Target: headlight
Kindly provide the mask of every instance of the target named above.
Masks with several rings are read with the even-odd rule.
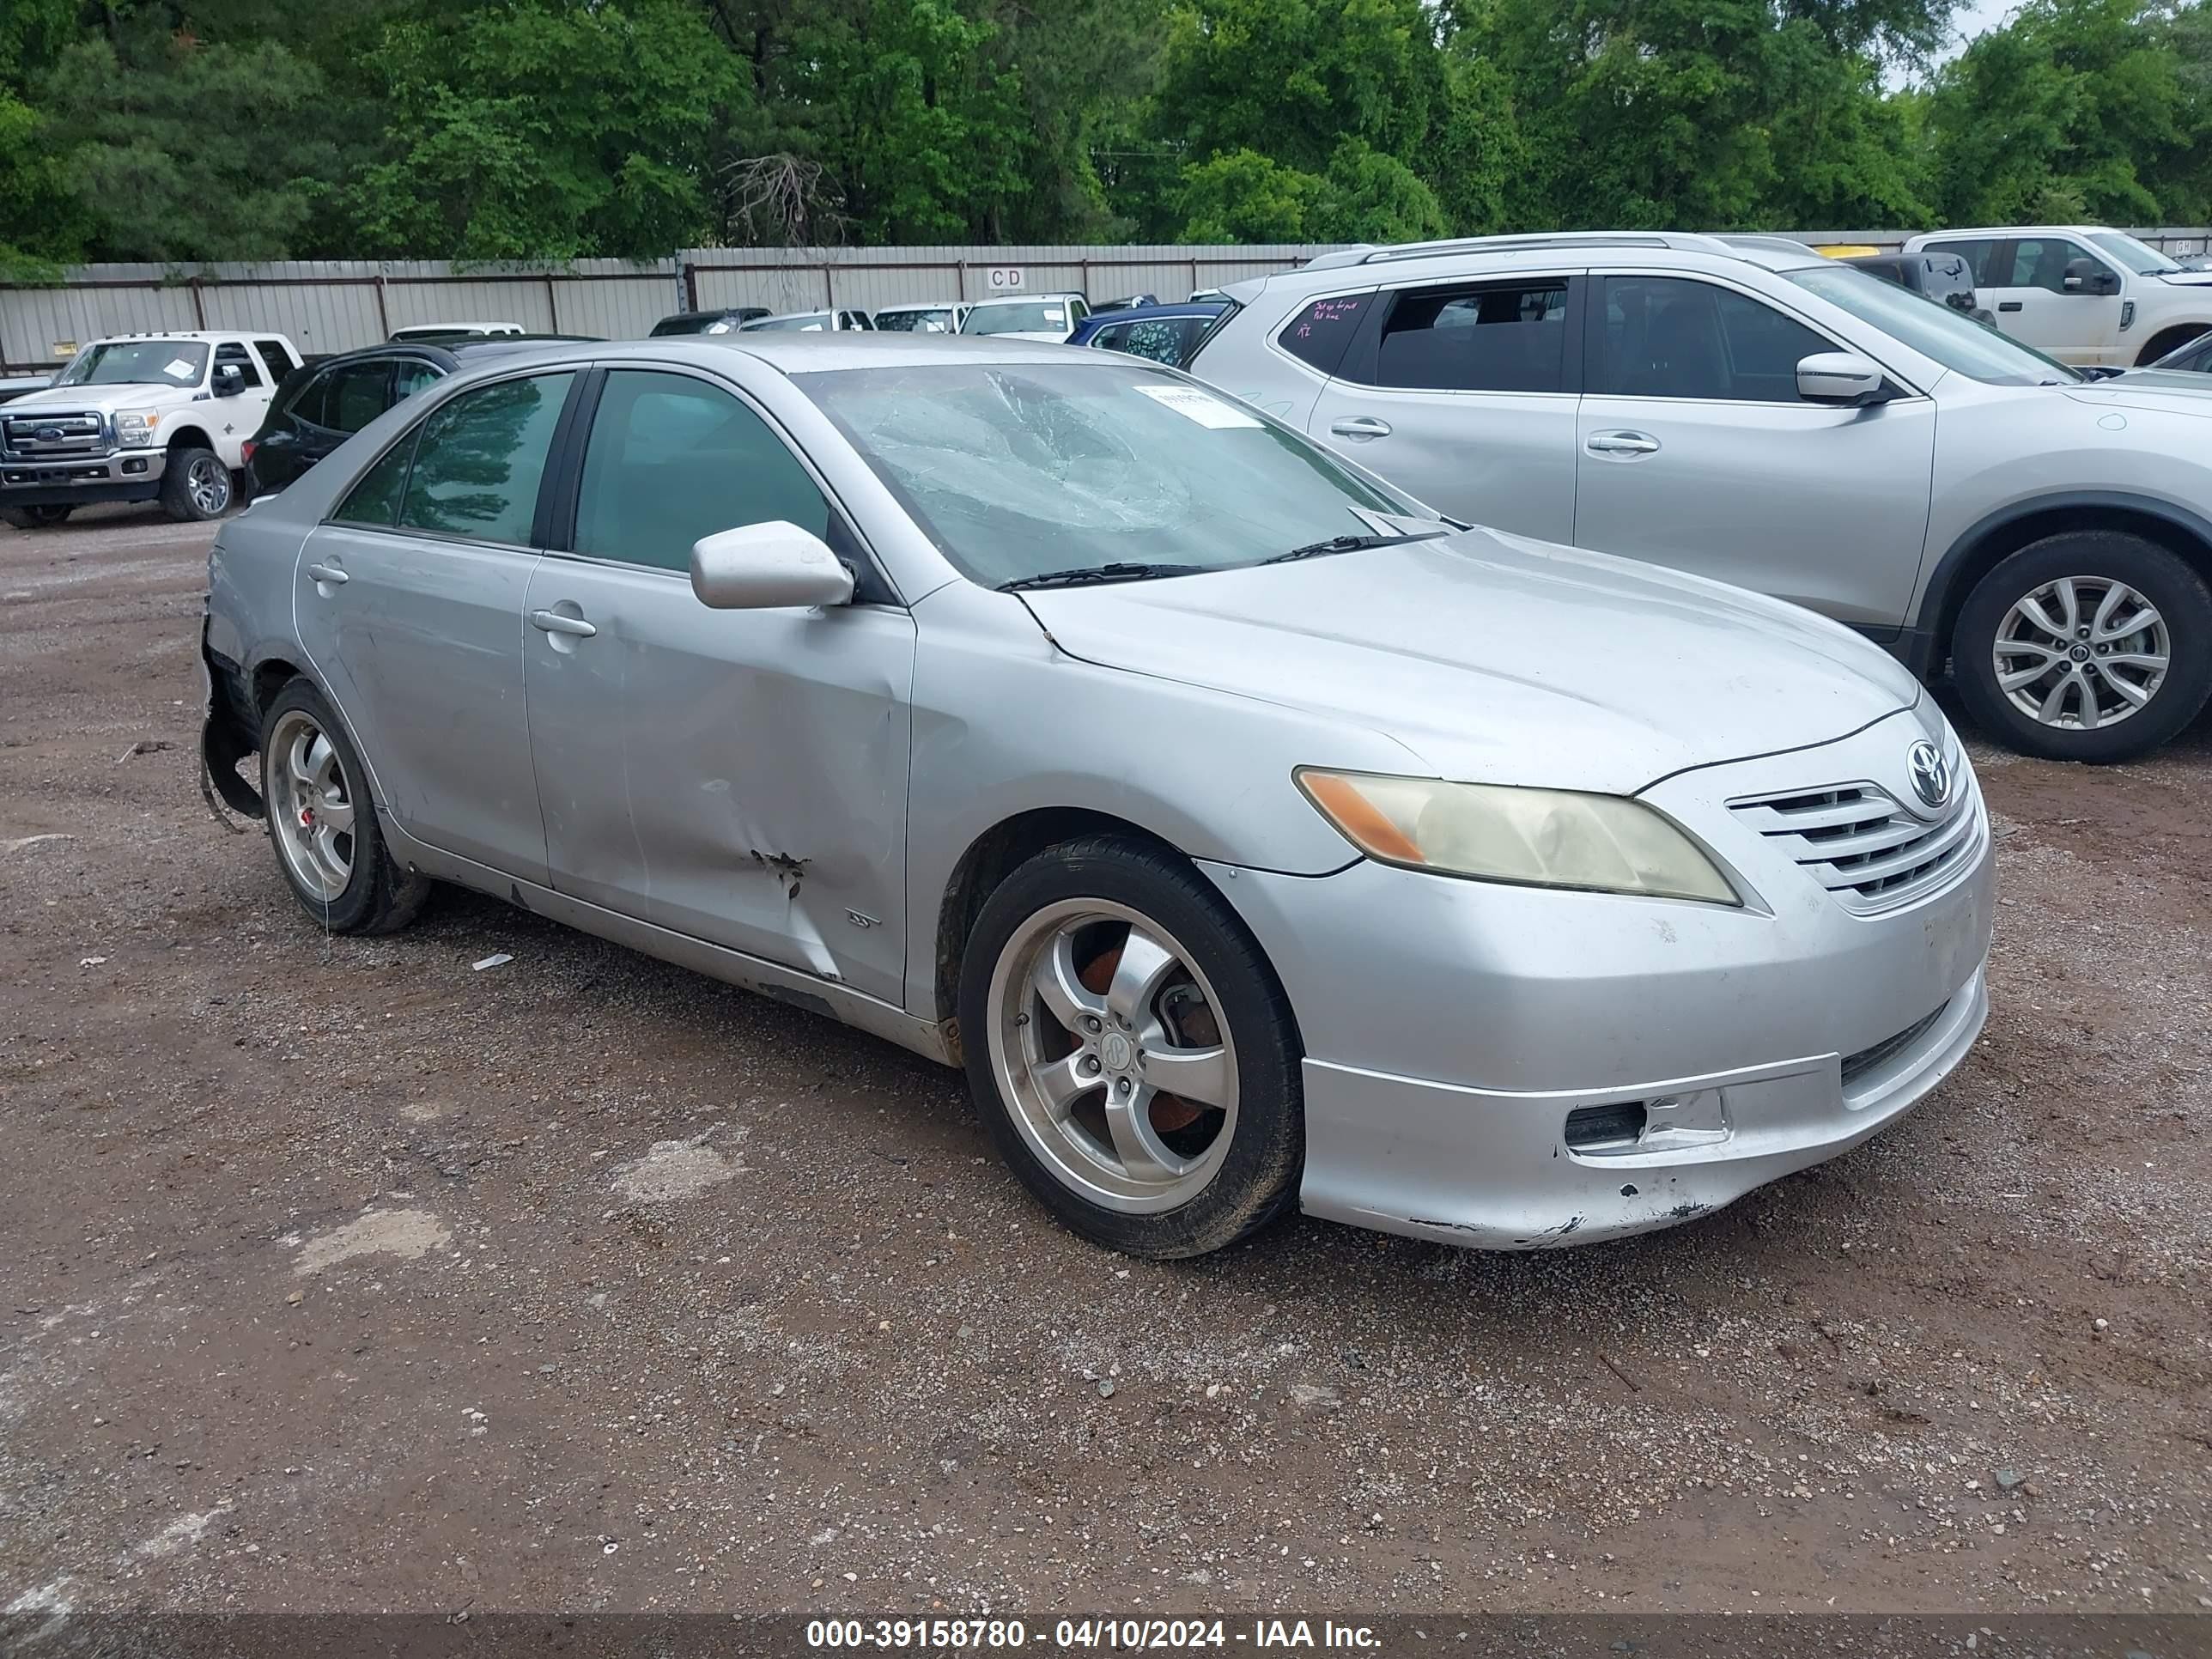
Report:
[[[116,425],[118,443],[124,447],[150,447],[156,442],[156,429],[160,418],[159,411],[126,411],[117,414]]]
[[[1382,862],[1440,873],[1500,882],[1740,904],[1742,899],[1708,855],[1670,820],[1636,800],[1611,795],[1299,769],[1296,781],[1317,809],[1360,851]]]

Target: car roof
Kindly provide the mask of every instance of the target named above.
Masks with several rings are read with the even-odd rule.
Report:
[[[948,309],[975,302],[947,299],[943,300],[902,302],[876,307],[876,314],[890,312]]]
[[[979,307],[1056,301],[1081,300],[1087,307],[1090,303],[1085,296],[1074,291],[1042,291],[1032,293],[993,296],[969,302],[973,307]]]
[[[820,317],[828,318],[844,311],[853,310],[856,307],[841,306],[835,307],[815,308],[756,317],[749,319],[744,327],[750,329],[757,325]]]
[[[2112,227],[2100,225],[2051,225],[2046,224],[1949,228],[1940,231],[1925,233],[1911,240],[1920,240],[1975,236],[1990,237],[2007,237],[2033,235],[2065,234],[2086,237],[2111,231]]]
[[[549,365],[599,361],[617,356],[628,361],[669,361],[713,368],[718,354],[732,353],[753,359],[784,374],[838,369],[910,367],[933,362],[981,365],[1032,362],[1094,362],[1103,354],[1057,343],[1012,339],[1003,336],[975,337],[890,331],[826,331],[815,333],[780,332],[669,337],[636,341],[583,343],[540,347],[533,361]]]
[[[1483,237],[1388,246],[1358,245],[1324,254],[1293,270],[1222,285],[1229,297],[1248,304],[1265,289],[1279,285],[1297,291],[1328,289],[1370,276],[1377,282],[1513,273],[1534,263],[1553,264],[1626,256],[1656,265],[1707,270],[1735,262],[1779,271],[1834,264],[1804,242],[1778,235],[1716,235],[1699,233],[1625,231],[1581,231]]]
[[[1085,328],[1109,326],[1133,320],[1218,317],[1227,307],[1226,301],[1174,301],[1091,313],[1082,325]]]

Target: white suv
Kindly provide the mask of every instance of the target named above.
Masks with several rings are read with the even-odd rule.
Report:
[[[1947,663],[1982,723],[2021,750],[2057,758],[2112,761],[2155,746],[2189,724],[2212,687],[2212,391],[2090,380],[1956,312],[1779,238],[1584,233],[1346,251],[1227,290],[1237,308],[1199,349],[1191,372],[1334,447],[1446,514],[1534,538],[1641,558],[1794,600],[1885,643],[1924,678]]]
[[[2212,328],[2212,270],[2190,272],[2158,250],[2121,231],[2095,226],[2041,226],[1952,230],[1911,238],[1905,250],[1952,252],[1967,259],[1977,291],[2003,332],[2069,364],[2126,368],[2148,365]]]
[[[0,405],[0,518],[21,529],[47,526],[63,522],[77,506],[99,502],[158,501],[173,519],[190,520],[219,518],[234,502],[234,479],[244,465],[243,447],[263,422],[278,382],[301,363],[299,353],[283,335],[259,332],[180,331],[116,336],[95,341],[81,349],[48,387]]]

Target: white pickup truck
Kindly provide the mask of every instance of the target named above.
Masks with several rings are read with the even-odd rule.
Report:
[[[2212,328],[2212,270],[2191,270],[2131,235],[2108,227],[2075,225],[1954,229],[1913,237],[1904,245],[1905,252],[1929,251],[1960,254],[1967,259],[1980,301],[2002,332],[2070,366],[2130,368],[2149,364]]]
[[[198,331],[121,335],[94,341],[79,350],[47,387],[0,404],[0,520],[21,529],[60,524],[78,506],[97,502],[158,501],[171,518],[182,521],[218,518],[232,506],[244,445],[258,431],[279,382],[301,362],[300,354],[283,336],[259,332]]]

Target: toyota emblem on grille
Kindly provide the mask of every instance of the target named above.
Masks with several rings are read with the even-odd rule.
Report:
[[[1932,810],[1945,805],[1951,791],[1951,775],[1944,757],[1934,744],[1924,739],[1915,742],[1908,751],[1908,767],[1914,791],[1923,803]]]

